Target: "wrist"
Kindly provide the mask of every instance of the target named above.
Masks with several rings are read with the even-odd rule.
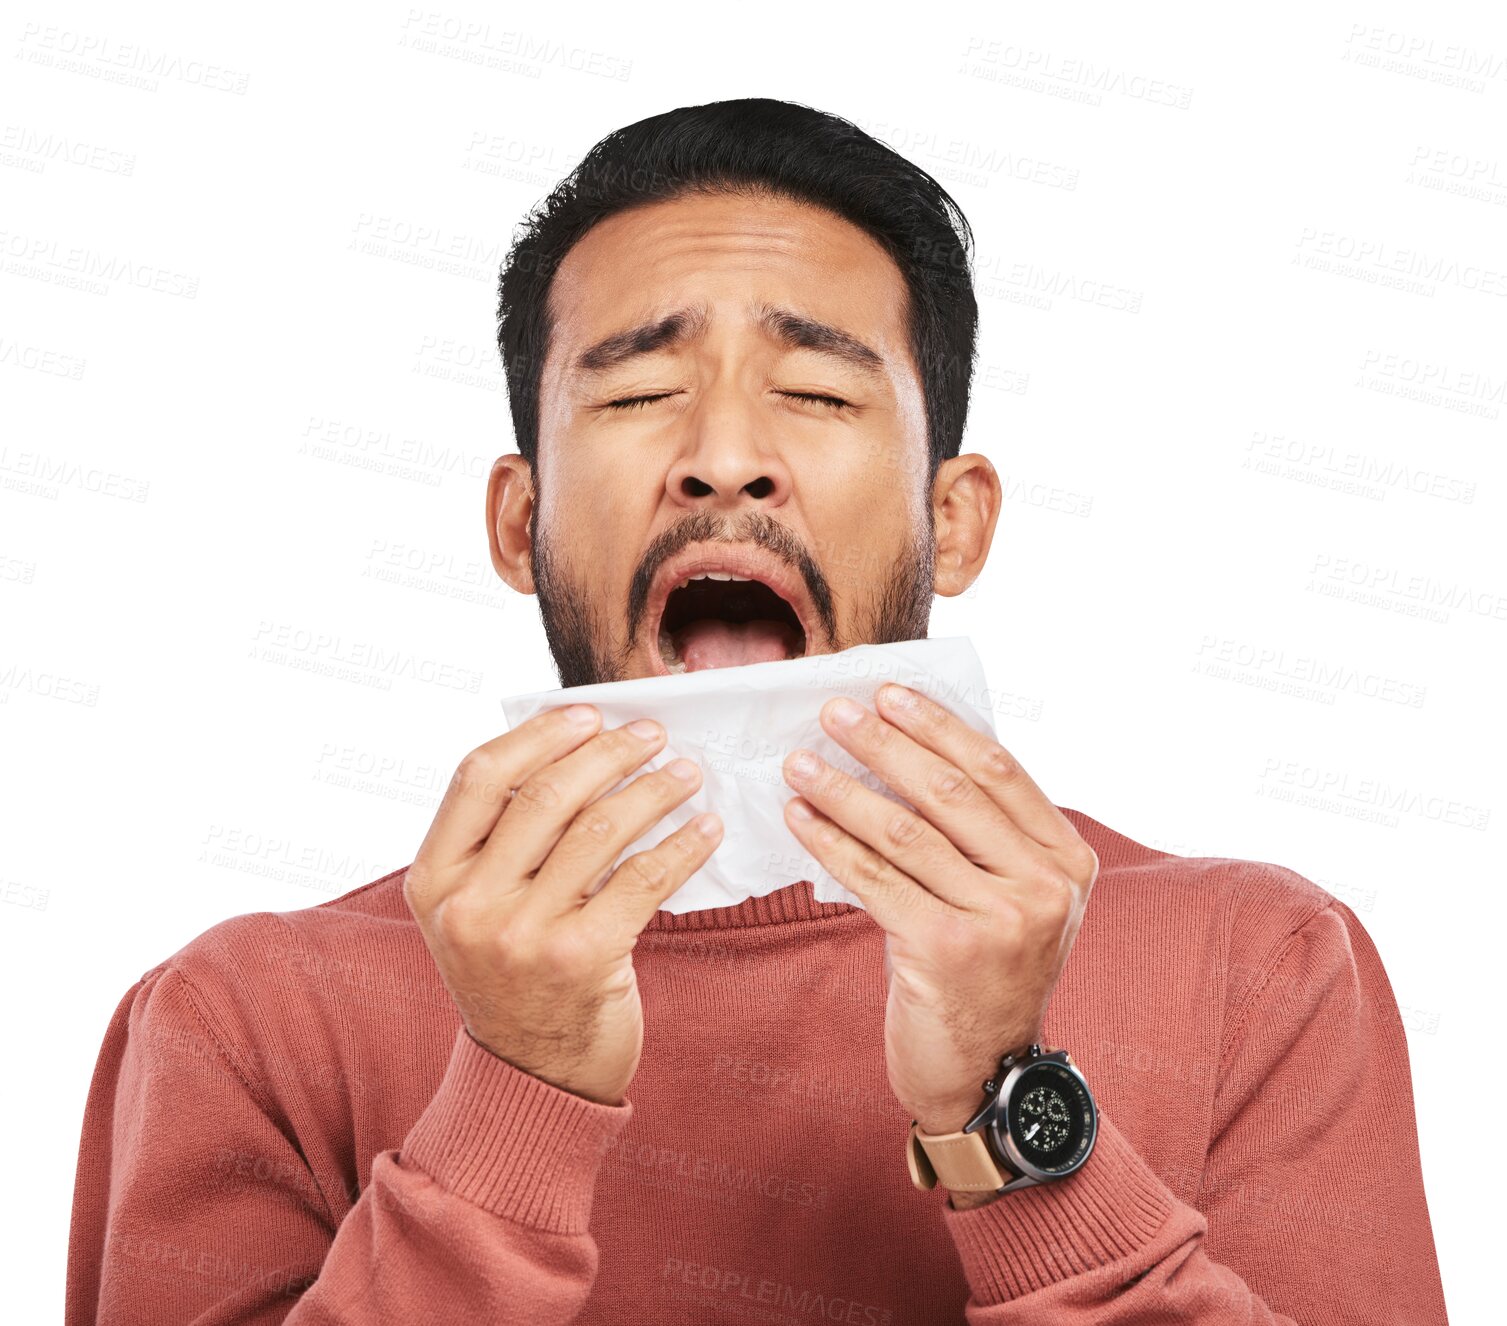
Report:
[[[949,1195],[949,1202],[953,1210],[964,1211],[988,1205],[998,1200],[1001,1194],[994,1192],[974,1192],[952,1191]]]
[[[978,1094],[968,1101],[927,1107],[911,1115],[922,1132],[932,1136],[960,1132],[979,1110],[983,1102],[982,1094]]]
[[[932,1103],[912,1111],[912,1117],[927,1135],[938,1135],[961,1131],[978,1112],[990,1093],[988,1087],[997,1080],[996,1060],[984,1065],[979,1074],[980,1089],[967,1095]],[[1034,1041],[1027,1041],[1004,1053],[1004,1057],[1024,1059]]]
[[[917,1115],[907,1142],[906,1161],[914,1186],[924,1190],[939,1185],[950,1189],[949,1208],[960,1211],[991,1203],[999,1194],[1054,1181],[1077,1171],[1092,1152],[1096,1131],[1096,1107],[1082,1075],[1065,1050],[1046,1050],[1034,1042],[1023,1054],[1003,1056],[996,1076],[982,1084],[986,1100],[967,1114],[962,1104],[936,1105]]]

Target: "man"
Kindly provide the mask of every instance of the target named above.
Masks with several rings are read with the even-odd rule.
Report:
[[[1404,1031],[1376,950],[1350,910],[1278,865],[1158,853],[1047,799],[1008,752],[924,697],[884,686],[873,709],[833,699],[821,707],[824,729],[915,809],[792,751],[787,827],[865,906],[815,902],[806,880],[734,906],[676,915],[658,908],[717,848],[719,817],[703,816],[611,871],[617,856],[696,789],[693,761],[628,779],[665,741],[657,723],[605,730],[591,706],[551,709],[466,756],[412,865],[314,909],[228,919],[143,976],[110,1024],[87,1106],[70,1246],[69,1322],[218,1323],[828,1321],[872,1323],[1436,1323],[1445,1316],[1419,1165]],[[486,497],[492,560],[502,578],[538,601],[564,687],[925,637],[931,595],[964,592],[985,564],[1001,491],[988,459],[960,453],[977,324],[965,221],[935,180],[842,120],[781,101],[743,100],[670,111],[606,137],[530,219],[502,272],[500,337],[520,453],[497,460]],[[968,1128],[1006,1076],[1052,1062],[1064,1095],[1038,1091],[1009,1156]],[[1074,1153],[1064,1166],[1011,1167],[1044,1137]],[[1082,1077],[1035,1047],[1070,1051]]]

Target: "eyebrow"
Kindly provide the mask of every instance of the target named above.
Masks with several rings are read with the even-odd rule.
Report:
[[[709,320],[704,306],[695,306],[611,335],[590,346],[576,359],[576,372],[596,376],[637,357],[680,345],[704,335]],[[790,348],[805,349],[837,360],[865,374],[877,377],[886,363],[881,354],[850,333],[792,311],[762,302],[751,305],[759,327],[768,335]]]

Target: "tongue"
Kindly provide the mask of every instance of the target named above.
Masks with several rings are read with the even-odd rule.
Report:
[[[764,620],[736,623],[718,619],[700,619],[690,623],[674,635],[676,650],[687,672],[785,659],[800,653],[800,631],[786,623]]]

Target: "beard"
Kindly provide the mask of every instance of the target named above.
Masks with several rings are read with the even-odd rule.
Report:
[[[839,637],[830,584],[804,546],[788,528],[761,511],[749,510],[732,520],[708,511],[695,512],[657,537],[647,549],[631,581],[620,643],[614,643],[612,625],[556,552],[537,500],[530,517],[530,564],[546,638],[562,688],[625,680],[638,639],[648,594],[657,568],[690,543],[702,541],[751,543],[768,549],[800,573],[831,649],[819,651],[815,640],[806,640],[806,653],[835,652],[861,644],[881,644],[926,638],[934,586],[935,535],[932,505],[925,501],[926,532],[915,534],[877,578],[877,587],[849,640]]]

